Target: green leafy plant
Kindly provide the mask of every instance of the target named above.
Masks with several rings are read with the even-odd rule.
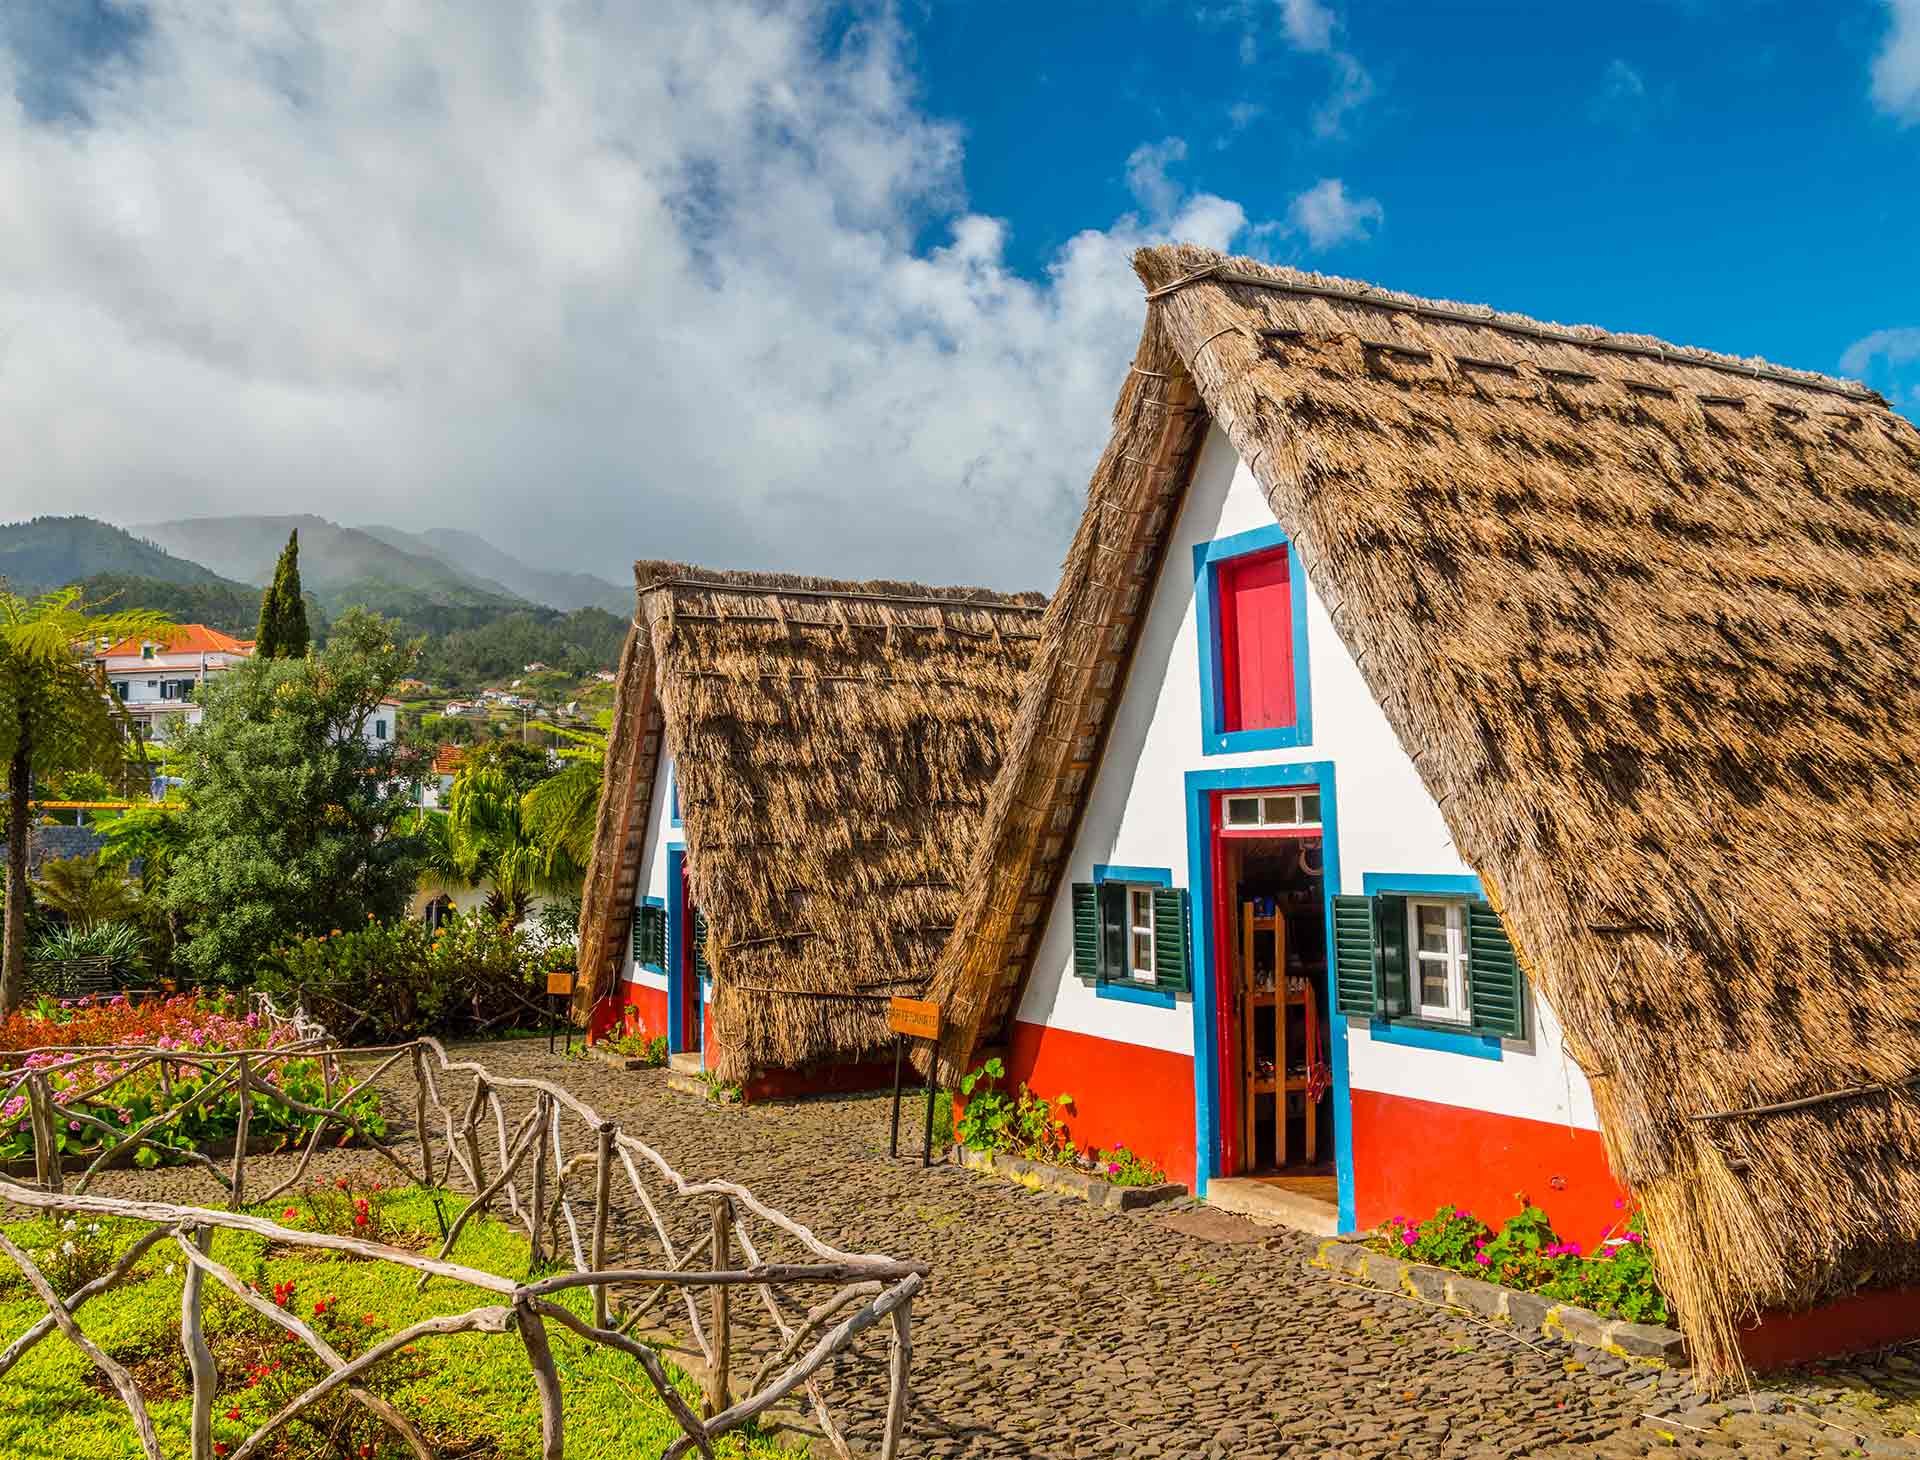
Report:
[[[104,958],[115,968],[127,968],[137,962],[147,943],[146,935],[138,927],[122,922],[102,922],[83,929],[71,925],[49,930],[33,946],[29,957],[36,962]]]
[[[1005,1079],[1005,1064],[996,1057],[962,1077],[960,1094],[964,1105],[954,1132],[962,1144],[974,1149],[1007,1152],[1058,1164],[1075,1164],[1076,1152],[1062,1111],[1073,1108],[1073,1097],[1062,1093],[1051,1100],[1038,1096],[1023,1082],[1015,1094],[994,1086]]]
[[[1116,1186],[1137,1187],[1165,1184],[1168,1178],[1163,1168],[1133,1151],[1123,1143],[1116,1143],[1112,1146],[1097,1151],[1092,1158],[1093,1170],[1104,1179]]]
[[[1445,1204],[1423,1222],[1396,1217],[1376,1228],[1369,1245],[1393,1255],[1454,1270],[1515,1288],[1644,1323],[1670,1323],[1672,1310],[1656,1279],[1646,1234],[1634,1215],[1623,1216],[1605,1236],[1594,1256],[1585,1255],[1581,1244],[1560,1238],[1542,1208],[1528,1202],[1496,1230],[1464,1209]]]

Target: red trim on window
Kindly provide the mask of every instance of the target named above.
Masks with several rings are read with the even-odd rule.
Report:
[[[1290,569],[1286,547],[1225,561],[1218,570],[1219,617],[1221,649],[1223,732],[1289,727],[1296,723]]]

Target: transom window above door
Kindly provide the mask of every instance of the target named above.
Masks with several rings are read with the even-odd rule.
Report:
[[[1223,825],[1229,830],[1287,829],[1318,828],[1321,824],[1321,797],[1317,791],[1278,791],[1244,795],[1229,795],[1224,798]]]

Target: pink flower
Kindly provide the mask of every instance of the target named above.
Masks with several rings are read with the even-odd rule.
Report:
[[[70,1120],[68,1123],[70,1132],[77,1132],[81,1130],[81,1123],[77,1120]]]
[[[1410,1247],[1417,1244],[1417,1234],[1411,1231],[1407,1231],[1402,1234],[1402,1240],[1403,1244]]]
[[[1621,1210],[1624,1206],[1624,1198],[1616,1198],[1613,1204],[1614,1210]]]
[[[1475,1262],[1482,1266],[1490,1266],[1491,1262],[1491,1258],[1483,1251],[1475,1253],[1474,1258]]]
[[[1470,1217],[1470,1213],[1465,1208],[1456,1208],[1454,1212],[1455,1217],[1461,1219],[1466,1219]]]
[[[286,1207],[283,1212],[283,1219],[289,1219],[294,1218],[297,1214],[297,1208],[293,1207]]]

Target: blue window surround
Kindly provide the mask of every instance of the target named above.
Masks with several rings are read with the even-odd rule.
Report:
[[[681,829],[682,823],[677,788],[677,778],[675,764],[670,758],[667,769],[669,822],[671,829]]]
[[[1097,998],[1168,1009],[1176,1007],[1175,992],[1129,983],[1103,981],[1095,982],[1094,990]],[[1096,887],[1110,881],[1164,887],[1173,886],[1171,868],[1097,864],[1093,868],[1093,880]]]
[[[641,906],[664,909],[666,905],[664,898],[652,896],[647,896],[642,899]],[[636,960],[636,967],[645,969],[652,972],[665,973],[665,969],[659,965]]]
[[[1500,1062],[1503,1058],[1503,1045],[1498,1037],[1436,1026],[1431,1021],[1370,1019],[1369,1036],[1374,1042],[1450,1053]],[[1484,897],[1482,886],[1478,876],[1381,873],[1368,873],[1363,875],[1363,892],[1370,897],[1380,893],[1430,894],[1444,896]]]
[[[1197,544],[1193,556],[1202,715],[1201,744],[1203,755],[1295,748],[1312,744],[1311,682],[1306,621],[1307,581],[1299,553],[1276,524]],[[1295,722],[1292,726],[1225,732],[1220,629],[1219,568],[1224,562],[1285,545],[1288,555],[1294,684]]]
[[[683,974],[683,951],[686,945],[688,923],[683,871],[685,856],[685,847],[671,845],[667,848],[668,910],[667,965],[668,1022],[667,1036],[669,1052],[686,1052],[688,1047],[682,1037],[682,1030],[688,1020],[683,1017],[684,989],[691,984],[694,988],[695,1007],[691,1012],[697,1041],[693,1047],[704,1055],[703,1043],[704,1023],[701,1017],[699,980],[688,980]]]
[[[1326,947],[1333,948],[1332,897],[1342,891],[1334,767],[1329,760],[1274,765],[1185,772],[1185,785],[1194,960],[1193,998],[1196,1098],[1196,1195],[1204,1196],[1221,1149],[1220,1090],[1218,971],[1214,964],[1213,914],[1215,898],[1209,797],[1218,792],[1315,785],[1322,799]],[[1332,1075],[1334,1146],[1340,1230],[1351,1231],[1354,1225],[1353,1137],[1347,1019],[1328,1018]]]

